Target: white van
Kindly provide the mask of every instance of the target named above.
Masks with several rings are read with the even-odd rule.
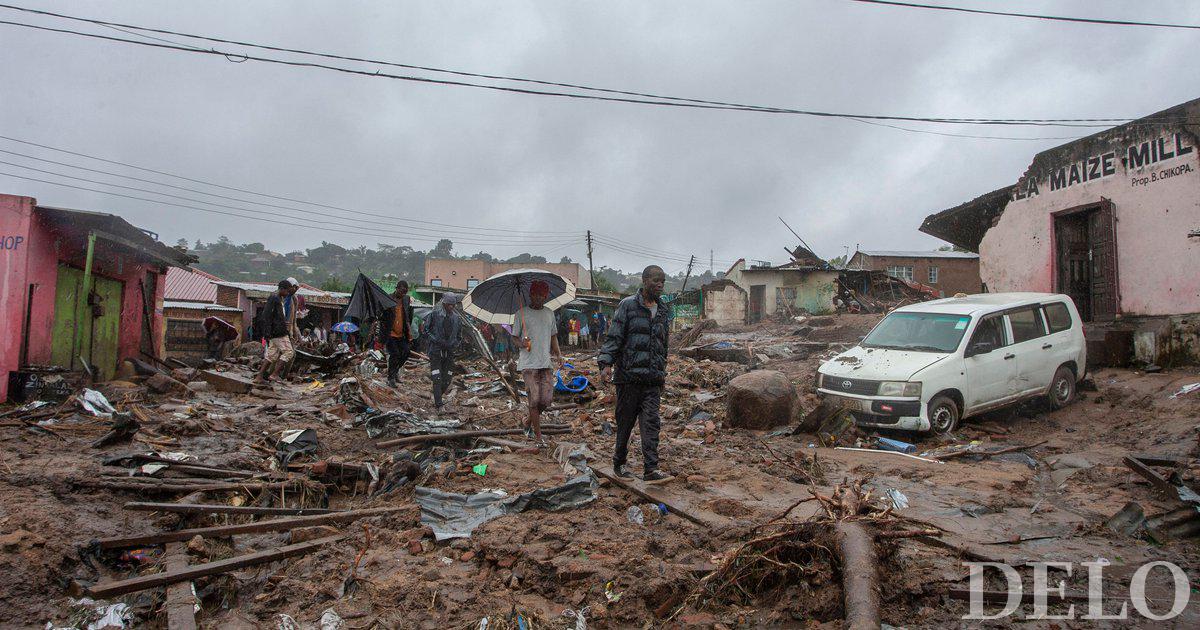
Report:
[[[998,293],[937,300],[900,307],[883,318],[857,346],[822,364],[818,371],[818,392],[850,409],[860,426],[943,433],[954,430],[961,419],[1027,399],[1045,395],[1053,408],[1063,407],[1075,399],[1077,382],[1083,378],[1086,367],[1086,346],[1079,314],[1069,295],[1041,293]]]

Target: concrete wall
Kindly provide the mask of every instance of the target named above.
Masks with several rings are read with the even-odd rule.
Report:
[[[8,372],[18,369],[23,336],[24,318],[28,287],[27,274],[27,262],[30,243],[30,234],[35,202],[32,198],[0,195],[0,401],[7,400]]]
[[[978,258],[905,257],[870,256],[859,252],[852,258],[848,267],[855,269],[861,269],[887,271],[889,266],[913,266],[913,281],[927,285],[942,292],[942,297],[949,297],[960,292],[970,294],[980,293],[981,289],[980,262]],[[938,267],[938,282],[929,282],[929,271],[931,267]]]
[[[1014,190],[1014,195],[996,224],[985,235],[980,246],[982,279],[992,291],[1055,291],[1056,264],[1053,212],[1111,199],[1117,221],[1116,228],[1119,306],[1123,315],[1168,315],[1200,312],[1200,274],[1196,270],[1200,255],[1200,238],[1188,238],[1187,233],[1200,227],[1200,161],[1195,134],[1156,126],[1114,130],[1112,134],[1102,134],[1089,143],[1068,145],[1069,151],[1041,153]],[[1069,168],[1099,156],[1099,178],[1052,187],[1051,177],[1061,168]],[[1139,166],[1130,159],[1129,148],[1152,142],[1156,158],[1158,141],[1172,156]]]
[[[748,296],[744,290],[732,282],[726,283],[715,282],[702,287],[703,297],[703,318],[713,320],[719,325],[738,325],[746,323],[747,318]]]
[[[526,264],[512,263],[493,263],[477,260],[439,259],[426,259],[424,284],[432,285],[434,280],[440,280],[443,287],[467,289],[467,280],[474,279],[481,282],[491,276],[505,271],[528,268],[534,268],[552,272],[568,279],[578,288],[591,289],[590,276],[582,266],[576,263],[565,264],[557,263]]]
[[[776,314],[778,289],[793,286],[796,290],[795,299],[791,301],[792,309],[803,309],[813,314],[828,314],[834,312],[832,301],[836,291],[835,282],[838,276],[837,271],[812,271],[789,269],[745,269],[740,262],[731,269],[725,278],[732,281],[749,296],[752,286],[765,285],[765,300],[763,316],[768,317]],[[750,305],[747,301],[747,313]]]

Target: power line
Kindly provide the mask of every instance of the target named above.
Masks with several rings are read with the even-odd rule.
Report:
[[[593,237],[598,241],[608,244],[617,244],[626,246],[635,249],[654,254],[661,254],[676,257],[686,262],[692,254],[688,253],[671,251],[632,243],[623,239],[593,231]],[[719,262],[726,262],[726,259],[714,259]]]
[[[308,205],[315,207],[389,219],[397,221],[442,227],[492,231],[519,234],[550,234],[576,236],[582,235],[581,231],[538,231],[497,228],[481,228],[474,226],[466,226],[415,219],[404,218],[370,212],[275,195],[233,187],[131,164],[7,136],[0,135],[0,139],[111,164],[217,188],[279,200]]]
[[[937,10],[996,16],[1071,22],[1115,26],[1129,26],[1200,30],[1200,25],[1146,22],[1075,17],[1005,12],[949,6],[914,3],[885,0],[849,0],[853,2],[899,7]]]
[[[13,155],[37,161],[150,184],[177,190],[181,190],[228,200],[257,205],[324,217],[329,217],[328,213],[228,196],[212,193],[198,189],[174,185],[143,178],[46,159],[17,152],[0,149],[0,153]],[[570,234],[522,235],[498,234],[451,228],[432,228],[414,227],[403,224],[352,218],[346,220],[350,222],[396,227],[424,235],[455,239],[485,237],[508,240],[553,238],[560,240],[567,236],[583,236],[582,231]],[[66,177],[73,177],[52,171],[44,171],[16,163],[0,161],[0,163],[45,173]],[[179,197],[188,200],[219,205],[207,200],[198,200]],[[150,190],[134,189],[157,194],[166,194]],[[108,182],[92,182],[103,184]]]
[[[1019,119],[926,117],[860,114],[761,106],[629,92],[579,86],[574,89],[587,89],[591,91],[638,95],[642,98],[633,98],[521,88],[360,70],[331,65],[255,56],[237,53],[239,59],[299,67],[316,68],[357,75],[451,86],[468,87],[532,95],[673,107],[756,112],[850,119],[862,119],[957,124],[1035,126],[1098,127],[1131,120],[1131,118],[1069,118]],[[354,58],[219,39],[59,14],[0,4],[0,8],[39,14],[104,26],[116,25],[122,27],[230,43],[244,46],[331,58],[350,60]],[[186,52],[231,57],[231,53],[215,50],[135,40],[11,21],[0,21],[0,24],[110,41]],[[374,60],[357,59],[358,61],[411,68],[417,67]]]
[[[280,221],[253,215],[247,215],[198,206],[142,197],[31,177],[0,171],[0,175],[23,180],[48,184],[73,189],[158,204],[190,209],[220,215],[251,219],[276,225],[287,225],[297,227],[315,228],[327,232],[333,232],[365,236],[382,237],[378,231],[366,232],[316,225],[310,220],[292,217],[290,222]],[[473,243],[499,247],[528,248],[528,244]],[[431,238],[409,237],[403,240],[413,241],[436,242],[441,239]],[[394,237],[387,237],[398,241],[402,239]]]

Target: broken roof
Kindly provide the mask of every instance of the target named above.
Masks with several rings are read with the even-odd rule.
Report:
[[[1023,176],[1041,176],[1050,165],[1068,161],[1079,152],[1085,152],[1099,144],[1107,145],[1117,139],[1145,136],[1148,130],[1159,130],[1165,128],[1182,128],[1194,134],[1200,134],[1200,124],[1194,122],[1200,118],[1200,97],[1155,113],[1037,153]],[[1000,218],[1012,196],[1016,183],[988,193],[958,206],[928,216],[920,227],[921,231],[976,253],[984,235]]]
[[[120,216],[108,213],[44,206],[39,205],[36,210],[43,218],[52,223],[69,227],[71,230],[94,233],[100,238],[123,246],[157,262],[168,265],[184,267],[198,260],[183,250],[165,245],[157,240],[157,235],[136,227]]]

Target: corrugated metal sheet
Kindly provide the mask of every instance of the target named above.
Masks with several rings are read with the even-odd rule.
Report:
[[[171,267],[166,274],[164,299],[174,301],[206,302],[211,303],[216,301],[217,289],[213,281],[221,281],[217,276],[195,269],[188,269]]]

